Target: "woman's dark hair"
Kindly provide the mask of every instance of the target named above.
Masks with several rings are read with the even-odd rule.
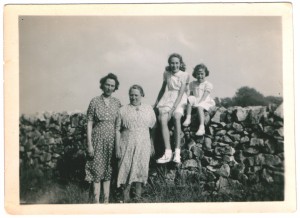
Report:
[[[117,90],[118,90],[119,84],[119,83],[118,79],[116,75],[112,73],[110,73],[104,77],[100,79],[100,85],[101,83],[100,88],[101,89],[103,90],[104,86],[105,83],[107,79],[113,79],[115,82],[115,87],[114,91]]]
[[[142,97],[146,96],[145,95],[143,89],[140,85],[134,84],[136,85],[132,85],[129,89],[129,94],[130,96],[130,92],[132,89],[136,89],[139,90]]]
[[[170,55],[168,59],[168,62],[170,66],[170,64],[172,58],[174,57],[178,58],[180,62],[180,68],[178,68],[182,71],[185,71],[186,70],[186,66],[184,62],[183,63],[183,59],[182,56],[177,53],[174,53]],[[169,65],[168,67],[167,65],[165,69],[168,71],[171,71],[171,69]]]
[[[200,64],[196,65],[193,71],[193,72],[192,76],[195,77],[196,72],[200,71],[198,70],[200,69],[204,69],[205,71],[205,75],[206,77],[209,76],[209,71],[205,65],[203,64]]]

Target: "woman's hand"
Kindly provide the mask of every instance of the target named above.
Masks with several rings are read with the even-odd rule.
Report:
[[[175,109],[174,105],[168,113],[168,121],[170,121],[170,119],[171,119],[176,108]]]
[[[153,143],[151,143],[151,157],[154,157],[155,153],[155,151]]]
[[[92,159],[94,156],[94,150],[93,146],[89,145],[87,151],[88,157]]]
[[[121,158],[121,150],[120,146],[116,146],[116,158],[119,159]]]

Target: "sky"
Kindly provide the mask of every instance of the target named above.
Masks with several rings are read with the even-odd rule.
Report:
[[[187,67],[187,73],[192,74],[193,68],[198,64],[203,63],[208,67],[210,74],[207,80],[213,84],[212,97],[233,97],[238,88],[245,86],[254,88],[265,96],[282,96],[282,33],[280,17],[253,16],[249,17],[211,16],[162,16],[158,17],[150,16],[132,17],[126,16],[22,16],[19,19],[20,72],[20,113],[33,114],[37,112],[52,111],[58,112],[67,111],[80,111],[85,112],[91,99],[103,92],[99,88],[99,80],[110,72],[114,73],[119,77],[120,87],[112,96],[119,98],[122,104],[129,104],[128,93],[129,87],[134,84],[139,84],[144,88],[145,94],[143,102],[150,104],[154,104],[162,83],[163,74],[169,55],[175,52],[181,54]]]

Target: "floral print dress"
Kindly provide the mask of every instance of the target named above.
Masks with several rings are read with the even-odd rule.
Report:
[[[117,185],[119,188],[121,184],[130,184],[133,182],[140,182],[145,184],[148,178],[149,164],[151,152],[151,143],[149,129],[155,125],[156,119],[154,111],[150,105],[143,104],[137,107],[130,105],[123,106],[120,110],[116,123],[116,129],[120,130],[121,134],[120,138],[121,158],[119,164],[119,169]]]
[[[85,179],[90,182],[100,182],[101,180],[108,181],[111,179],[112,171],[112,166],[111,161],[113,153],[115,140],[115,120],[119,109],[121,105],[120,101],[116,98],[112,97],[109,97],[107,102],[105,102],[103,95],[96,97],[92,99],[89,105],[87,112],[87,121],[93,121],[92,138],[92,143],[94,150],[94,156],[93,160],[88,160],[85,167],[86,176]]]

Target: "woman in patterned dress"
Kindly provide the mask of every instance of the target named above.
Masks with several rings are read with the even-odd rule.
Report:
[[[112,158],[115,140],[115,120],[119,109],[121,105],[120,101],[118,99],[111,96],[114,91],[118,89],[119,83],[116,75],[111,73],[100,79],[100,88],[103,92],[103,94],[92,99],[89,105],[87,113],[87,151],[89,159],[86,164],[85,168],[86,176],[85,180],[93,183],[93,198],[94,203],[99,203],[101,187],[101,182],[103,182],[104,199],[104,203],[108,203],[109,201],[110,182],[112,173],[112,167],[111,160]]]
[[[147,183],[149,166],[150,156],[154,154],[154,147],[150,135],[149,128],[153,128],[156,122],[155,114],[152,107],[149,105],[141,103],[141,98],[144,97],[144,92],[141,86],[137,85],[133,85],[129,90],[130,104],[123,106],[120,110],[116,122],[116,155],[119,160],[119,168],[117,186],[119,187],[124,184],[124,202],[128,202],[130,199],[130,191],[132,182],[136,183],[136,195],[137,199],[141,197],[142,185]]]

